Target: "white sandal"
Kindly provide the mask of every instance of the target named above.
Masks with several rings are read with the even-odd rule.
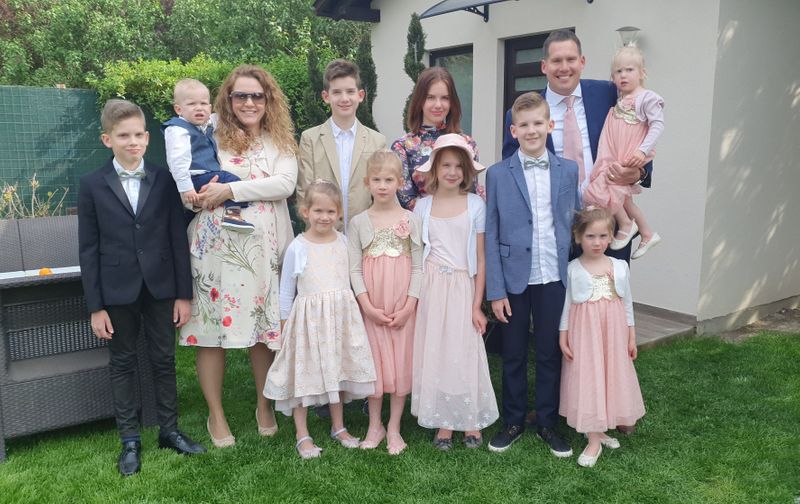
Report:
[[[639,230],[635,220],[631,220],[631,229],[627,232],[620,229],[616,232],[625,236],[623,239],[614,239],[611,244],[609,248],[612,250],[620,250],[626,247],[636,234]]]
[[[347,428],[343,428],[331,433],[331,438],[339,442],[343,447],[348,448],[359,448],[360,439],[354,437],[343,439],[339,439],[338,436],[344,433],[348,432]]]
[[[314,444],[313,439],[309,436],[303,436],[296,442],[295,447],[298,454],[302,459],[306,460],[320,457],[322,449]],[[312,448],[304,450],[300,448],[301,444],[306,441],[310,441],[312,444]]]

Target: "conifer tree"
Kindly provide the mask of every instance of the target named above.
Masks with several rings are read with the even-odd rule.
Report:
[[[357,116],[359,121],[366,126],[377,130],[372,112],[374,101],[377,95],[377,76],[374,61],[372,55],[371,33],[367,32],[361,38],[355,56],[355,63],[359,66],[362,86],[365,91],[366,95],[365,99],[357,110]]]
[[[425,41],[426,37],[421,24],[420,19],[417,13],[412,13],[408,30],[407,41],[407,51],[404,58],[404,69],[415,85],[419,75],[426,67],[422,62],[425,51]],[[406,130],[408,108],[411,98],[411,94],[409,94],[404,108],[403,117],[403,129]]]

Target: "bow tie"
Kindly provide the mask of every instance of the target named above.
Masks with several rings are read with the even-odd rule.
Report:
[[[526,170],[532,168],[537,168],[545,170],[549,169],[549,160],[545,159],[540,159],[542,160],[536,159],[531,160],[527,158],[524,163],[524,167]]]
[[[132,172],[125,170],[118,173],[121,180],[132,179],[136,179],[141,180],[146,177],[146,172],[141,168]]]

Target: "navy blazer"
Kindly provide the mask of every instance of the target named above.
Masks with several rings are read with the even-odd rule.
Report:
[[[485,241],[486,280],[487,300],[491,301],[505,298],[510,294],[520,294],[527,288],[530,275],[532,258],[533,222],[534,216],[522,165],[516,151],[514,155],[491,166],[487,171],[486,184],[487,205]],[[559,274],[562,282],[566,287],[568,261],[572,239],[571,230],[575,215],[581,204],[578,192],[578,166],[574,161],[563,159],[548,151],[550,163],[550,184],[552,211],[555,229]]]
[[[599,140],[609,109],[615,105],[617,100],[617,90],[612,82],[604,80],[581,79],[580,83],[586,119],[592,157],[596,161]],[[511,115],[511,108],[505,114],[502,151],[502,155],[504,159],[511,156],[519,146],[518,141],[510,135]],[[650,187],[652,168],[652,163],[648,163],[645,167],[648,176],[640,183],[644,187]],[[547,147],[551,152],[555,152],[551,136],[548,134]],[[541,94],[546,95],[546,90]]]
[[[180,197],[172,177],[166,169],[145,162],[146,176],[141,182],[137,211],[134,213],[111,160],[105,166],[80,178],[78,202],[79,240],[79,257],[83,287],[88,309],[92,313],[108,306],[129,304],[136,301],[144,284],[155,299],[192,299],[192,283],[186,227]]]

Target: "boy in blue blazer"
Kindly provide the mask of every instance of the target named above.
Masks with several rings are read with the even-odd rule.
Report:
[[[507,450],[524,432],[528,392],[527,374],[529,330],[533,319],[536,356],[535,406],[537,414],[537,434],[548,444],[555,457],[572,456],[570,445],[556,432],[562,355],[558,343],[558,324],[564,300],[571,240],[571,230],[575,213],[580,207],[578,187],[578,167],[575,162],[558,157],[546,149],[546,140],[553,127],[547,102],[539,93],[529,92],[518,97],[513,106],[510,132],[520,145],[514,154],[489,168],[486,181],[487,195],[486,242],[487,297],[497,318],[501,323],[503,371],[503,429],[489,442],[489,450],[499,452]]]
[[[185,454],[199,453],[206,450],[178,430],[178,407],[175,366],[175,330],[190,319],[192,288],[187,237],[180,197],[174,182],[166,170],[146,163],[143,159],[149,139],[142,110],[134,104],[123,100],[108,100],[101,115],[102,142],[113,151],[114,157],[103,167],[81,178],[78,204],[79,232],[79,255],[84,293],[94,334],[99,338],[107,340],[110,353],[110,375],[116,422],[122,443],[117,469],[124,477],[139,472],[141,447],[136,405],[136,342],[143,324],[155,390],[157,417],[160,428],[159,446]]]

